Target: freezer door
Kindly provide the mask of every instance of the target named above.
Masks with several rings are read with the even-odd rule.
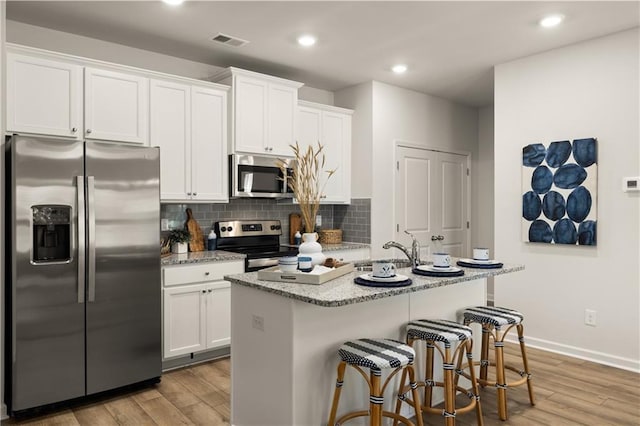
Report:
[[[159,149],[127,146],[110,143],[86,142],[87,212],[87,297],[86,310],[87,332],[87,395],[161,376],[161,289],[159,243],[160,204],[159,199]]]
[[[6,338],[9,349],[7,364],[10,383],[8,399],[10,412],[14,412],[85,395],[84,284],[84,266],[81,254],[78,250],[78,239],[82,247],[84,187],[83,182],[83,144],[78,142],[19,137],[13,137],[9,143],[10,169],[11,175],[7,182],[8,205],[10,209],[8,264],[9,272],[6,298],[9,318]]]

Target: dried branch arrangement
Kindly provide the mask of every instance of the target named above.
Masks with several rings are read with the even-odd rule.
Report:
[[[292,165],[292,175],[287,178],[287,182],[299,204],[302,216],[305,226],[305,232],[309,233],[314,232],[315,224],[315,220],[319,207],[320,199],[324,196],[323,192],[329,178],[335,173],[336,169],[328,170],[324,171],[325,157],[323,150],[323,145],[318,142],[317,149],[310,145],[304,150],[296,142],[295,146],[291,145],[295,156],[295,160]],[[278,159],[279,166],[283,171],[283,175],[286,175],[287,162]],[[326,178],[322,179],[325,172],[327,174]]]

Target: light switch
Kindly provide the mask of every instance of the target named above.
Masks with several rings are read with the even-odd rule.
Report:
[[[640,191],[640,177],[627,177],[623,178],[623,192],[636,192]]]

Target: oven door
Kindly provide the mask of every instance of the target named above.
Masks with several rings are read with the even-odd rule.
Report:
[[[278,159],[271,157],[263,157],[251,155],[245,155],[235,154],[230,156],[230,168],[231,173],[230,182],[231,187],[230,190],[231,196],[235,198],[244,197],[267,198],[293,198],[292,192],[288,186],[287,180],[291,173],[291,169],[287,168],[286,177],[277,163]]]

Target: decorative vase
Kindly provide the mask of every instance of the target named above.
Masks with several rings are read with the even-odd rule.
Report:
[[[317,242],[318,237],[318,233],[304,233],[302,236],[302,242],[299,247],[299,252],[298,256],[306,256],[311,257],[311,262],[313,266],[321,264],[326,260],[326,256],[322,252],[322,248],[321,244]]]
[[[188,243],[172,243],[171,248],[172,253],[177,254],[187,253],[188,249]]]

